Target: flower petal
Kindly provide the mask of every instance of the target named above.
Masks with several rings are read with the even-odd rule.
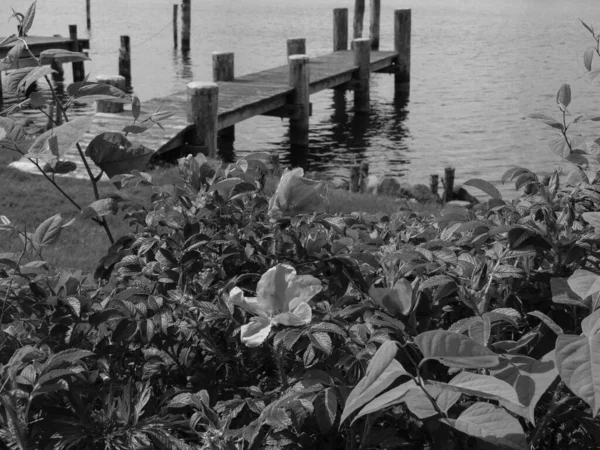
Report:
[[[234,287],[229,294],[229,299],[232,304],[239,306],[251,314],[265,316],[266,314],[262,310],[256,298],[250,297],[246,298],[244,295],[242,290],[238,287]]]
[[[274,195],[270,200],[268,213],[272,221],[286,217],[317,212],[324,212],[325,208],[324,201],[327,188],[326,182],[310,180],[303,178],[304,173],[301,168],[297,168],[290,171],[286,170],[282,176]]]
[[[251,322],[241,327],[241,342],[250,347],[256,347],[262,344],[267,339],[272,327],[270,319],[262,317],[253,317]]]
[[[295,272],[287,277],[287,287],[285,295],[289,310],[292,310],[302,303],[306,303],[322,290],[322,286],[320,280],[310,275],[302,275],[298,276]]]
[[[257,285],[257,298],[262,310],[269,315],[274,315],[280,312],[285,312],[289,311],[289,307],[286,301],[287,279],[289,275],[296,273],[294,268],[288,265],[283,264],[280,264],[270,269],[262,276]]]
[[[272,319],[272,323],[284,325],[289,326],[301,326],[306,325],[310,323],[312,319],[312,310],[310,306],[306,303],[302,303],[292,311],[279,314]]]

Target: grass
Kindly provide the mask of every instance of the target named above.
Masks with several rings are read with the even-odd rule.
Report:
[[[43,176],[26,173],[7,167],[20,156],[4,150],[0,150],[0,214],[8,217],[19,229],[31,232],[42,222],[56,213],[61,213],[64,219],[69,219],[77,216],[77,211]],[[77,219],[71,226],[64,229],[57,245],[44,251],[44,257],[51,267],[61,270],[72,270],[79,269],[85,272],[93,271],[98,261],[105,253],[110,244],[104,230],[92,221]],[[374,213],[380,212],[391,214],[399,209],[399,204],[394,198],[354,193],[337,190],[329,190],[328,213],[342,213],[358,211]],[[57,176],[57,183],[83,208],[95,200],[88,181]],[[151,172],[154,183],[160,185],[177,183],[177,168],[161,168]],[[0,232],[0,253],[20,252],[23,244],[18,237]],[[140,203],[149,204],[151,192],[149,187],[127,188],[123,195]],[[122,215],[108,217],[109,225],[115,239],[132,231],[122,219]],[[99,188],[102,197],[117,192],[116,188],[108,182],[100,182]],[[434,211],[438,207],[422,205],[416,210],[425,213]],[[276,185],[275,180],[269,185]]]

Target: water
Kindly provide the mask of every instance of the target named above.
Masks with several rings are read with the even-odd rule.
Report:
[[[347,177],[350,164],[367,160],[372,174],[397,176],[410,183],[427,182],[430,173],[443,173],[444,166],[456,166],[457,183],[478,176],[499,185],[502,173],[513,165],[522,165],[537,171],[551,171],[562,162],[548,150],[548,142],[555,137],[552,130],[523,118],[532,111],[558,116],[554,97],[562,83],[570,83],[573,91],[572,114],[599,114],[600,87],[589,85],[582,62],[583,50],[593,42],[577,18],[600,26],[596,0],[421,0],[417,2],[382,0],[381,50],[393,48],[393,9],[412,8],[412,42],[411,89],[409,99],[394,98],[393,76],[376,73],[372,79],[372,111],[365,120],[353,115],[351,91],[342,97],[328,90],[310,98],[313,104],[308,169],[336,177]],[[119,34],[129,34],[132,45],[132,73],[135,92],[143,100],[183,90],[189,80],[211,80],[211,52],[234,51],[237,76],[286,63],[286,38],[306,37],[310,56],[330,52],[332,39],[332,8],[348,7],[352,21],[353,0],[198,0],[192,2],[192,51],[185,57],[172,48],[172,0],[92,0],[91,61],[85,68],[93,74],[117,73]],[[236,125],[236,149],[239,156],[254,150],[279,150],[284,161],[288,157],[287,122],[264,116]],[[68,0],[39,0],[37,17],[30,35],[68,34],[68,24],[77,24],[81,34],[85,35],[85,3]],[[576,130],[593,138],[598,131],[586,124]],[[30,1],[10,0],[14,9],[25,10]],[[6,20],[0,20],[0,35],[12,32]],[[508,195],[512,189],[504,184],[498,188]],[[4,7],[2,16],[10,16],[9,7]]]

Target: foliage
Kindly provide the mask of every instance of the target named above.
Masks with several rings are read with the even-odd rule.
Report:
[[[436,215],[420,215],[404,206],[391,215],[359,213],[328,214],[322,204],[324,185],[303,179],[300,169],[286,172],[272,198],[265,194],[265,180],[273,169],[268,155],[259,153],[230,165],[190,156],[179,161],[180,185],[156,185],[150,175],[132,166],[112,179],[121,192],[143,184],[153,191],[150,206],[99,198],[83,212],[99,219],[118,210],[135,231],[114,241],[92,276],[76,272],[50,276],[43,256],[46,248],[58,244],[62,228],[73,225],[58,215],[46,219],[31,234],[0,215],[0,232],[19,236],[24,245],[20,255],[0,255],[0,441],[4,448],[113,449],[249,449],[594,448],[600,435],[597,413],[600,409],[600,269],[599,265],[600,191],[594,146],[572,135],[565,116],[572,92],[566,84],[556,96],[563,123],[541,113],[533,116],[560,133],[550,147],[575,166],[566,178],[557,170],[547,183],[526,168],[512,168],[504,177],[524,192],[519,199],[507,202],[493,186],[481,179],[467,182],[491,197],[469,210],[449,203]],[[86,152],[97,163],[113,167],[111,146],[125,140],[110,133]],[[76,133],[54,134],[40,150],[54,164],[64,150],[53,141],[69,143]],[[11,122],[3,122],[0,129],[17,145],[22,136]],[[128,144],[121,149],[143,160],[147,151]],[[30,21],[25,14],[19,20],[23,30]]]

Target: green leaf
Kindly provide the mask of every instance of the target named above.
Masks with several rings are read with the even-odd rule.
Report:
[[[412,389],[420,389],[412,379],[388,391],[366,405],[357,415],[352,422],[363,416],[376,412],[397,404],[404,402],[406,397]]]
[[[503,400],[522,406],[519,400],[517,393],[513,387],[506,382],[492,376],[478,374],[467,372],[461,372],[454,377],[449,383],[430,381],[430,383],[446,390],[498,401]]]
[[[325,389],[316,396],[313,403],[316,417],[319,428],[322,434],[327,434],[335,422],[337,414],[338,400],[335,387],[330,387]]]
[[[6,78],[6,83],[8,91],[18,95],[25,91],[19,90],[19,86],[22,80],[32,71],[36,69],[33,67],[28,67],[26,68],[16,69],[8,73],[8,75]]]
[[[557,155],[562,158],[566,158],[572,153],[570,148],[564,137],[561,136],[549,142],[549,147],[551,151]]]
[[[38,108],[43,106],[47,103],[45,97],[39,92],[32,92],[28,97],[31,104],[33,106]]]
[[[476,369],[495,366],[499,363],[498,355],[470,338],[464,335],[442,330],[435,330],[422,333],[415,338],[415,342],[421,351],[425,359],[434,359],[449,367],[462,368],[472,368]]]
[[[403,398],[405,405],[415,416],[421,420],[437,415],[438,413],[428,396],[426,395],[420,387],[416,387],[409,390]],[[429,396],[434,399],[438,407],[441,411],[446,412],[459,400],[462,394],[459,392],[455,392],[444,389],[429,382],[425,382],[425,388]]]
[[[588,47],[584,52],[583,58],[584,62],[584,67],[589,71],[587,72],[591,72],[592,68],[592,65],[593,57],[595,53],[595,49],[592,47]]]
[[[5,137],[0,138],[0,147],[6,147],[4,148],[14,149],[14,144],[25,140],[27,136],[23,127],[19,124],[13,120],[5,117],[0,117],[0,128],[4,130],[6,133]]]
[[[543,123],[553,128],[563,131],[564,128],[562,124],[550,116],[544,114],[538,113],[534,113],[527,116],[530,118],[541,121]]]
[[[30,6],[27,11],[21,23],[21,29],[20,31],[22,36],[25,36],[26,34],[31,28],[35,16],[37,0],[35,0]]]
[[[103,83],[83,82],[77,89],[73,89],[72,97],[79,102],[104,101],[109,101],[115,103],[123,103],[125,104],[132,103],[132,97],[115,86]]]
[[[50,161],[56,158],[56,155],[53,155],[51,150],[52,146],[48,144],[51,139],[57,139],[57,144],[59,153],[58,157],[63,157],[76,143],[82,139],[89,128],[93,120],[94,116],[83,116],[72,120],[60,126],[47,131],[38,137],[31,146],[26,156],[35,159],[40,159]]]
[[[41,64],[44,65],[51,64],[52,60],[62,63],[67,63],[85,61],[90,59],[85,53],[79,52],[74,52],[66,50],[60,49],[49,49],[41,52],[39,56]]]
[[[137,121],[141,113],[141,104],[140,99],[136,96],[134,95],[132,99],[132,115],[134,119],[134,121]]]
[[[584,300],[600,293],[600,276],[592,272],[582,269],[577,269],[567,280],[568,285],[572,290],[575,293]]]
[[[583,26],[594,36],[595,36],[593,28],[586,24],[583,20],[579,19]]]
[[[571,89],[569,84],[563,84],[560,88],[558,92],[557,91],[556,101],[558,104],[565,108],[567,108],[571,101]]]
[[[98,167],[105,171],[107,175],[111,178],[116,175],[129,173],[133,170],[143,171],[154,152],[143,145],[135,144],[131,143],[126,137],[119,133],[109,132],[105,132],[95,137],[90,143],[87,148],[86,153]]]
[[[95,201],[81,211],[82,219],[86,219],[92,217],[103,217],[109,215],[116,215],[118,211],[118,203],[112,198],[106,198]]]
[[[16,34],[11,34],[5,38],[0,42],[0,46],[3,46],[8,45],[16,41],[18,38]]]
[[[573,393],[590,405],[594,418],[600,409],[600,333],[584,337],[563,334],[557,338],[555,349],[556,361],[561,379]]]
[[[501,447],[508,447],[515,450],[524,450],[528,449],[526,438],[523,430],[518,420],[512,416],[502,408],[489,403],[477,402],[464,411],[457,419],[444,419],[445,422],[459,431]]]
[[[463,185],[472,186],[484,192],[493,198],[502,199],[501,193],[490,183],[481,179],[471,179],[466,181]]]
[[[552,319],[543,313],[539,311],[535,310],[537,311],[528,312],[527,314],[538,318],[543,322],[558,336],[559,336],[565,333],[564,332],[560,326],[555,323]]]
[[[402,278],[397,281],[392,289],[371,287],[369,290],[369,294],[377,305],[384,308],[393,315],[400,313],[405,316],[409,314],[413,306],[413,294],[411,284],[404,278]]]
[[[587,223],[591,225],[595,228],[599,228],[600,230],[600,212],[584,212],[581,216]]]
[[[550,282],[552,294],[552,299],[553,303],[571,305],[592,309],[592,302],[587,298],[583,298],[575,292],[572,289],[567,279],[561,278],[551,278]],[[574,282],[580,287],[577,288],[585,289],[585,286],[579,284],[579,280]],[[577,273],[576,269],[575,273]]]
[[[60,213],[47,219],[37,227],[32,239],[33,246],[37,249],[53,245],[59,238],[62,228],[62,218]]]

